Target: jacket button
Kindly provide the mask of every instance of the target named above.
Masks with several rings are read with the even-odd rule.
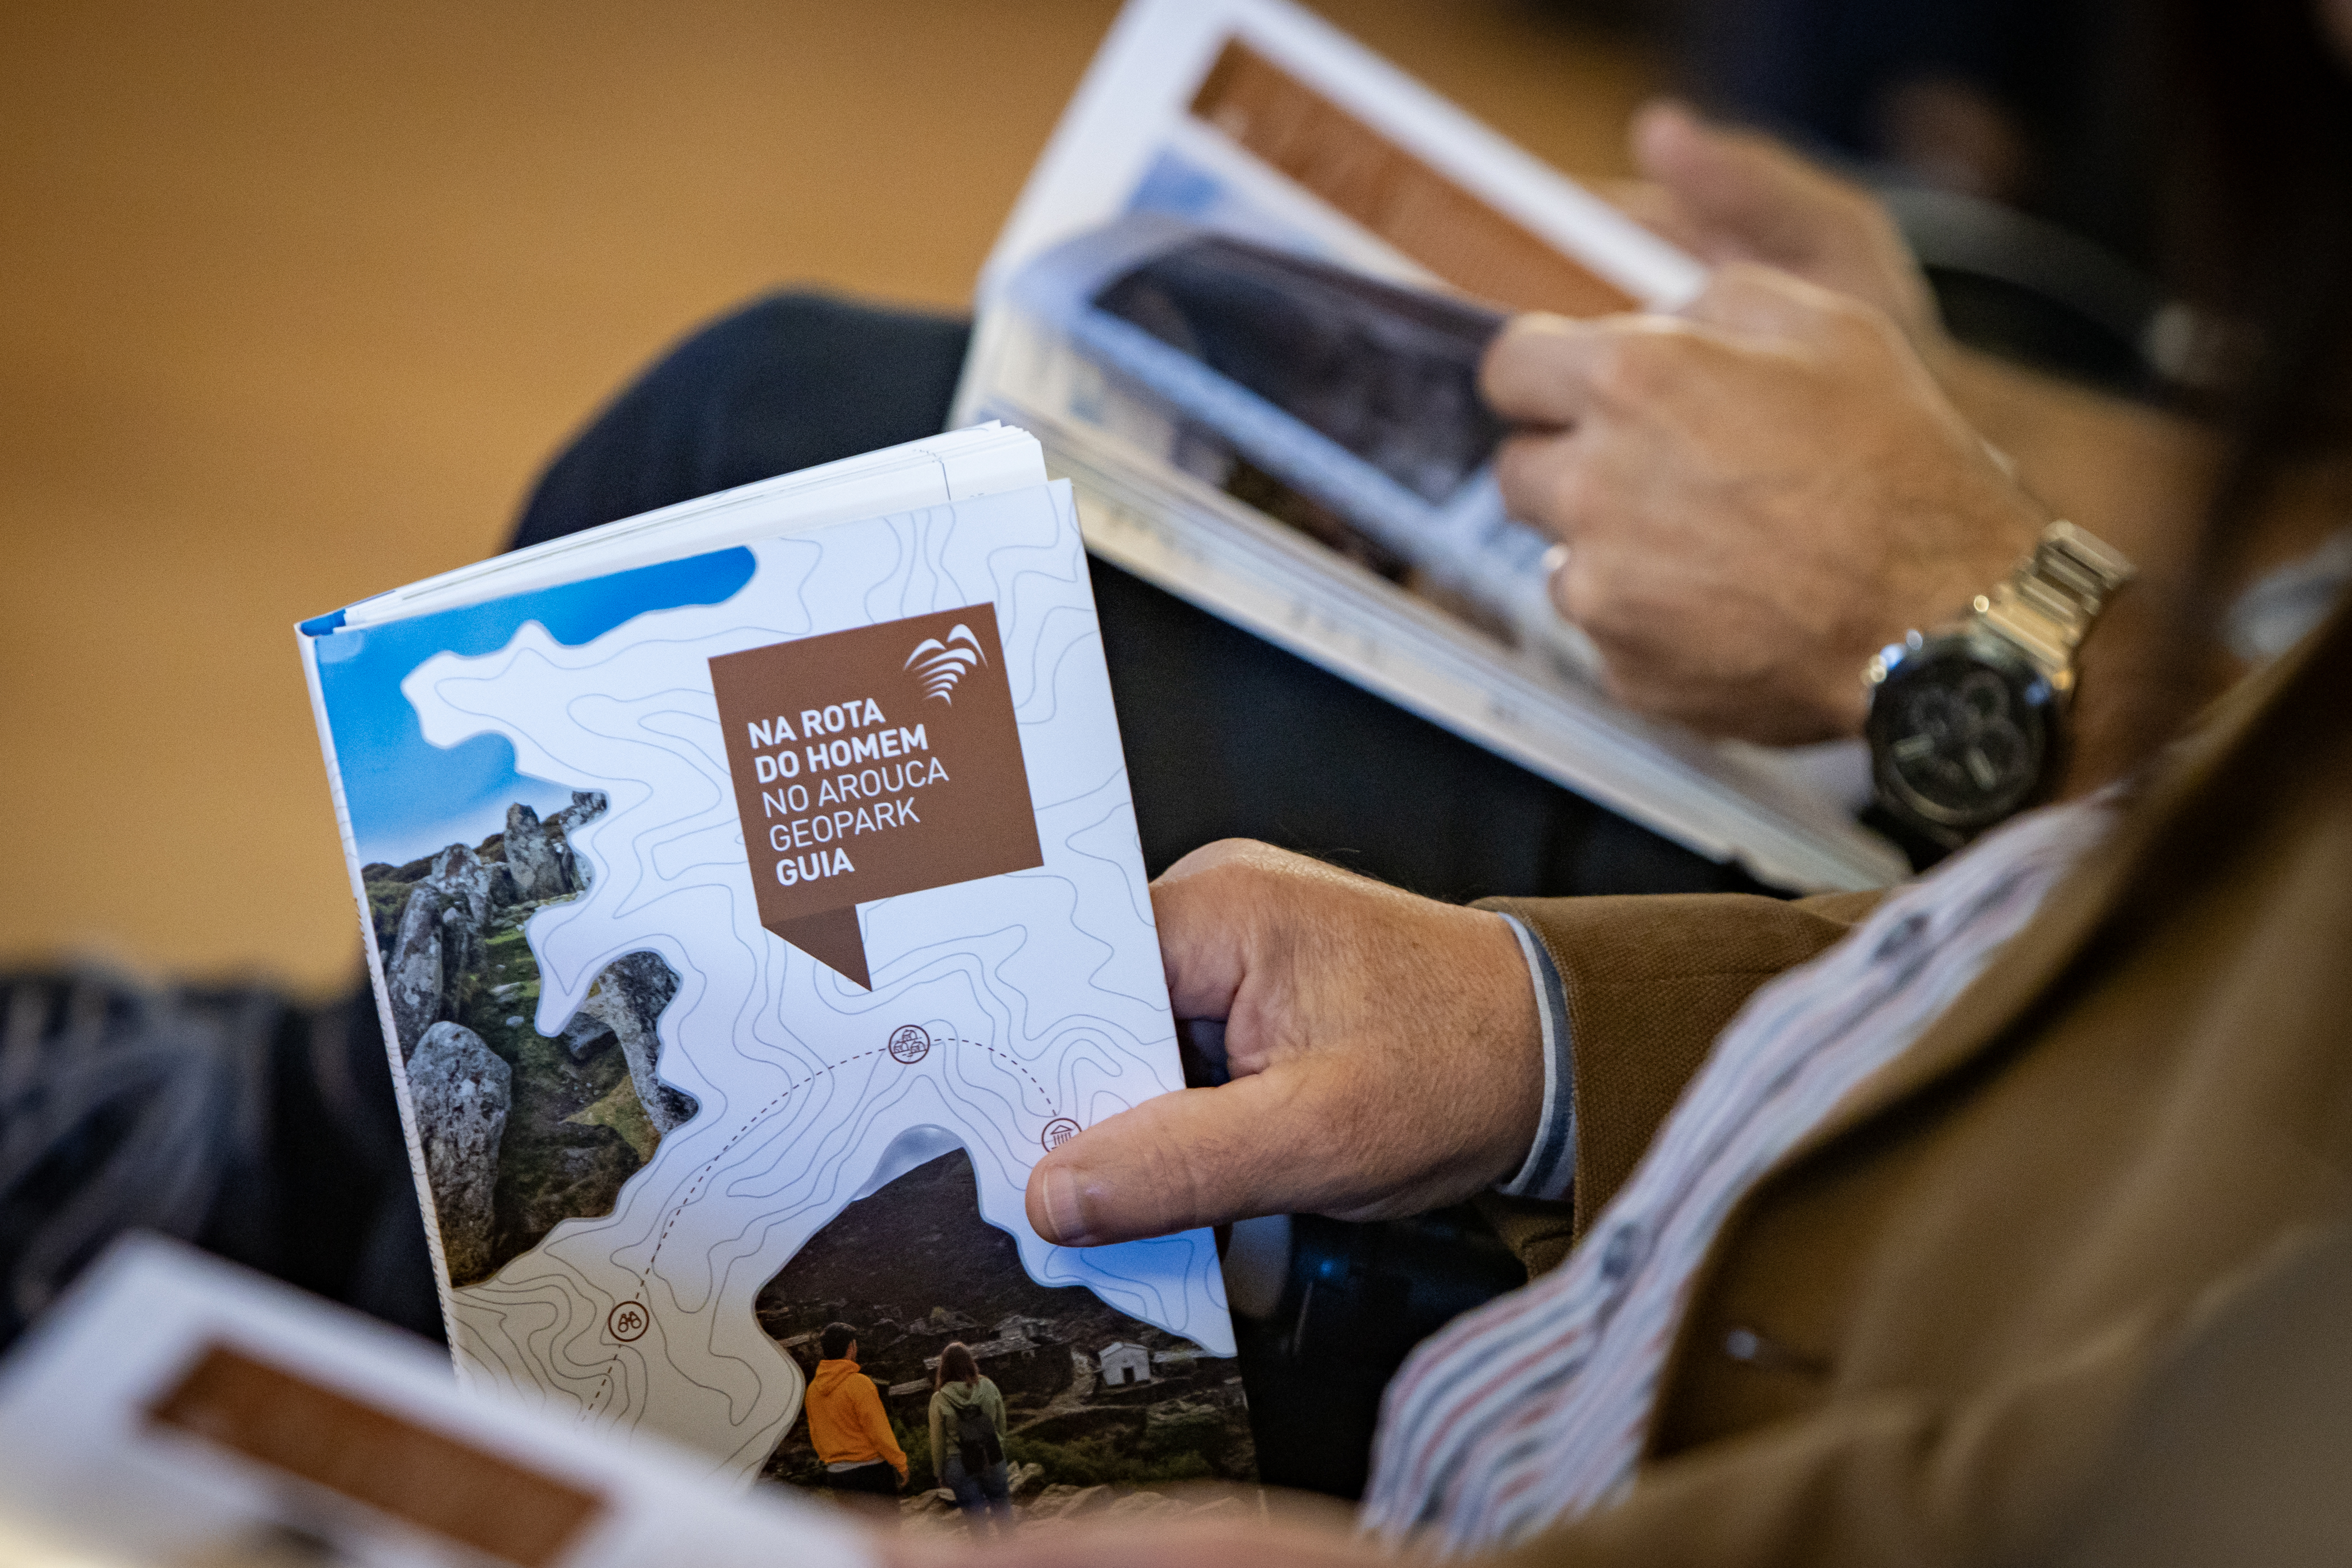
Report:
[[[1795,1351],[1744,1326],[1736,1326],[1724,1334],[1722,1352],[1732,1360],[1761,1369],[1786,1372],[1817,1378],[1826,1376],[1831,1368],[1828,1360]]]

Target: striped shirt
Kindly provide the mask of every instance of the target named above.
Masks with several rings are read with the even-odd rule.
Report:
[[[1544,1045],[1545,1086],[1538,1134],[1517,1173],[1497,1189],[1506,1196],[1557,1201],[1568,1197],[1574,1175],[1575,1130],[1571,1041],[1562,984],[1555,966],[1532,931],[1516,916],[1503,916],[1517,936],[1530,973]]]
[[[1721,1036],[1635,1170],[1569,1259],[1549,1275],[1457,1320],[1415,1352],[1388,1388],[1360,1521],[1367,1530],[1457,1550],[1516,1542],[1604,1502],[1630,1484],[1646,1437],[1664,1364],[1697,1269],[1734,1204],[1861,1084],[1910,1048],[2030,919],[2048,891],[2112,822],[2112,800],[2105,796],[2022,815],[1890,897],[1835,947],[1760,988]],[[1546,1121],[1526,1164],[1506,1190],[1549,1195],[1565,1185],[1573,1150],[1566,1021],[1556,972],[1531,935],[1515,922],[1533,969],[1549,1040]]]

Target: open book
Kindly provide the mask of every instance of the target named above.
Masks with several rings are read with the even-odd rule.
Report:
[[[1817,891],[1883,884],[1908,870],[1898,851],[1852,821],[1853,782],[1868,777],[1852,756],[1715,743],[1625,712],[1594,685],[1592,650],[1545,598],[1544,538],[1506,516],[1488,465],[1501,432],[1475,397],[1478,357],[1510,308],[1583,315],[1685,303],[1704,282],[1700,266],[1286,0],[1133,0],[1107,40],[982,270],[975,347],[958,395],[955,423],[1005,419],[1038,434],[1051,472],[1072,481],[1088,548],[1099,557],[1678,842],[1782,887]]]
[[[706,1457],[655,1440],[621,1445],[547,1406],[467,1396],[423,1341],[181,1245],[148,1235],[118,1240],[0,1364],[0,1556],[12,1563],[114,1568],[340,1562],[379,1568],[636,1568],[649,1560],[715,1568],[869,1568],[873,1544],[837,1512],[770,1488],[747,1492],[712,1479]]]
[[[300,643],[460,1374],[579,1421],[699,1448],[720,1472],[817,1484],[857,1463],[903,1469],[915,1493],[941,1483],[934,1395],[947,1347],[964,1343],[1002,1397],[1001,1447],[1019,1490],[1255,1473],[1216,1249],[1206,1231],[1087,1250],[1048,1245],[1025,1220],[1025,1180],[1043,1152],[1182,1079],[1070,486],[1047,483],[1034,440],[992,425],[919,442],[621,521],[368,600],[302,625]],[[827,1449],[803,1413],[815,1400],[865,1435]],[[822,1348],[832,1322],[855,1331],[857,1362]]]

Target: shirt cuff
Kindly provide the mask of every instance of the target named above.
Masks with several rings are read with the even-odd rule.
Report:
[[[1506,1197],[1557,1201],[1566,1198],[1572,1186],[1575,1164],[1572,1040],[1561,980],[1551,957],[1533,931],[1515,915],[1502,914],[1518,941],[1528,968],[1541,1030],[1544,1068],[1544,1088],[1541,1114],[1532,1147],[1517,1175],[1494,1189]]]

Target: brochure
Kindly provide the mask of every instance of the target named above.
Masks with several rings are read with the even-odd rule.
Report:
[[[1088,548],[1097,556],[1694,850],[1792,891],[1879,886],[1908,872],[1900,852],[1852,818],[1868,796],[1867,761],[1852,745],[1782,751],[1717,741],[1629,713],[1602,692],[1591,645],[1553,610],[1544,591],[1546,538],[1507,515],[1488,465],[1502,433],[1475,396],[1478,356],[1512,308],[1584,314],[1683,304],[1704,284],[1701,267],[1287,0],[1132,0],[1104,45],[982,272],[975,342],[957,399],[955,421],[1007,420],[1040,436],[1050,473],[1072,481]]]
[[[1030,1488],[1254,1475],[1254,1456],[1215,1246],[1207,1231],[1095,1249],[1047,1245],[1024,1218],[1029,1168],[1061,1140],[1182,1080],[1071,488],[1046,482],[1034,439],[992,425],[759,484],[487,562],[304,623],[299,639],[461,1376],[591,1425],[684,1443],[728,1474],[822,1485],[847,1458],[904,1466],[910,1493],[938,1484],[931,1408],[945,1349],[961,1342],[1002,1395],[1010,1471]],[[873,1381],[891,1437],[851,1455],[816,1448],[803,1405],[849,1375]],[[855,1368],[819,1365],[829,1323],[855,1333]]]

